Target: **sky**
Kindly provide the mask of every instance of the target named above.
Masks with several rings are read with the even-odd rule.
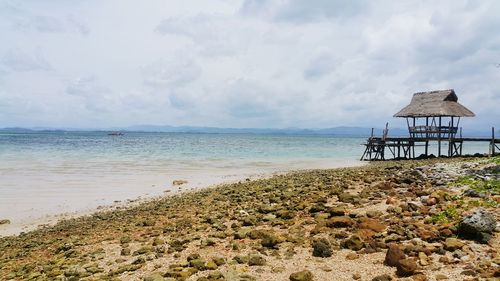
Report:
[[[148,124],[154,125],[274,128],[298,127],[303,128],[323,128],[339,126],[383,127],[386,122],[395,127],[404,127],[405,121],[391,116],[409,103],[413,92],[454,88],[461,103],[476,113],[476,117],[464,120],[462,124],[477,129],[500,125],[500,16],[500,1],[480,1],[446,0],[440,1],[262,0],[149,0],[145,1],[101,0],[72,1],[60,0],[30,0],[20,1],[0,0],[0,127],[104,128]]]

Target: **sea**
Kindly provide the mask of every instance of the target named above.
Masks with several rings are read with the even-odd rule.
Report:
[[[262,177],[297,170],[330,168],[361,165],[359,158],[363,152],[365,138],[321,135],[173,133],[125,132],[123,136],[111,136],[106,132],[81,132],[51,131],[47,132],[12,133],[0,132],[0,219],[10,219],[10,226],[0,226],[0,236],[18,233],[36,224],[66,215],[93,211],[97,208],[206,187],[212,185]],[[487,152],[487,145],[483,148],[473,148],[474,152]],[[172,184],[176,179],[188,182],[179,186]]]

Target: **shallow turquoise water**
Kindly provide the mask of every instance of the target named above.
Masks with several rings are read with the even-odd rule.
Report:
[[[353,138],[322,136],[278,135],[230,134],[157,133],[127,133],[123,136],[109,136],[103,132],[58,132],[56,133],[9,134],[0,134],[0,155],[1,159],[10,158],[41,156],[48,156],[81,157],[85,158],[104,157],[111,159],[163,161],[175,159],[194,160],[243,159],[278,159],[301,158],[354,158],[359,157],[363,138]]]

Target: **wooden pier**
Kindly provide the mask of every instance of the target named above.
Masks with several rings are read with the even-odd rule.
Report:
[[[388,137],[388,124],[386,124],[382,137],[374,137],[372,128],[371,136],[365,144],[365,150],[360,160],[414,159],[430,157],[429,150],[429,146],[431,142],[437,142],[437,157],[445,156],[450,157],[463,156],[463,146],[464,142],[489,142],[489,154],[494,155],[500,152],[500,139],[495,139],[495,130],[493,127],[491,133],[491,138],[466,138],[462,137],[462,129],[458,127],[461,117],[475,117],[474,113],[460,104],[454,90],[446,90],[415,93],[410,104],[394,115],[394,117],[402,117],[407,119],[409,137]],[[415,153],[415,147],[423,147],[425,152],[417,156]],[[441,150],[443,142],[448,144],[448,149],[447,153],[443,155]]]
[[[428,148],[429,148],[429,142],[439,140],[436,138],[423,138],[401,137],[370,137],[364,145],[365,149],[363,154],[360,160],[367,160],[371,161],[376,160],[403,159],[417,159],[421,157],[426,158],[430,156]],[[438,149],[438,157],[443,156],[452,157],[463,156],[463,146],[464,142],[485,142],[489,144],[489,155],[496,155],[500,153],[500,139],[495,139],[493,134],[492,138],[455,138],[442,141],[448,143],[448,151],[445,156],[439,153],[440,149]],[[416,147],[425,147],[424,153],[416,155],[415,150]]]

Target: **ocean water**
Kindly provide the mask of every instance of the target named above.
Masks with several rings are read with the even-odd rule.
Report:
[[[358,165],[364,139],[326,136],[232,134],[154,133],[127,133],[123,136],[110,136],[105,132],[51,132],[47,133],[0,133],[0,218],[10,219],[13,226],[21,227],[41,218],[67,213],[91,210],[101,205],[108,205],[118,201],[159,195],[177,191],[178,187],[172,185],[173,180],[181,179],[189,181],[182,189],[192,189],[219,183],[298,169],[329,168],[347,165]]]

